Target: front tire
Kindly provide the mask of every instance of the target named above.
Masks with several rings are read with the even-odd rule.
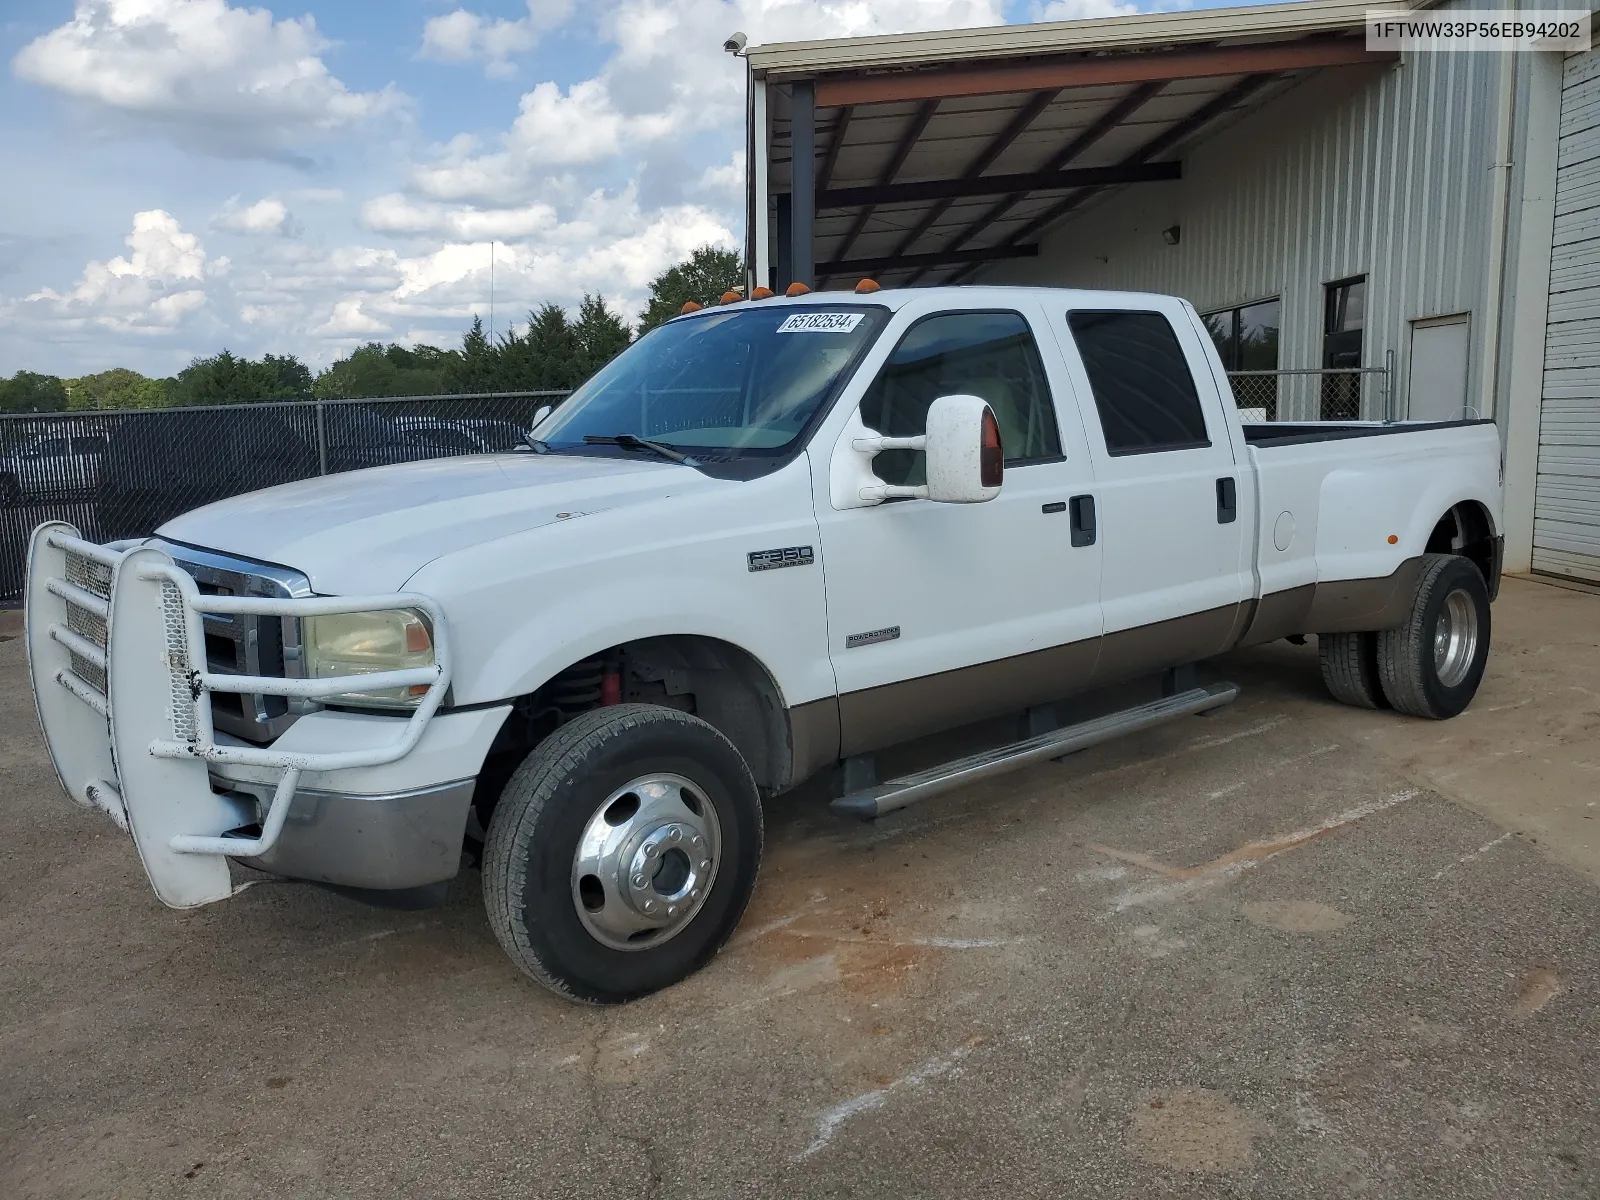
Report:
[[[569,998],[597,1004],[626,1002],[678,982],[709,962],[737,926],[754,888],[762,846],[762,814],[755,782],[737,749],[712,725],[677,710],[640,703],[592,709],[568,722],[533,750],[503,790],[490,821],[482,871],[489,923],[509,957],[532,979]]]
[[[1448,719],[1461,713],[1475,696],[1486,666],[1491,634],[1489,594],[1481,572],[1468,560],[1458,555],[1426,554],[1408,619],[1399,628],[1378,633],[1378,670],[1384,695],[1396,711],[1429,719]]]

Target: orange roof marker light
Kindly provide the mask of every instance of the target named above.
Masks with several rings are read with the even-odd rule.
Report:
[[[789,297],[797,297],[810,293],[812,289],[803,283],[797,281],[790,284],[785,291],[785,295]]]
[[[738,291],[730,289],[724,292],[719,299],[719,304],[730,304],[740,302],[744,299],[743,294]]]
[[[757,286],[752,293],[752,300],[760,300],[772,297],[775,293],[769,288],[762,286]]]
[[[694,300],[689,300],[684,303],[680,309],[680,315],[691,313],[701,310],[703,306]]]
[[[875,281],[869,278],[863,278],[856,285],[854,289],[855,293],[860,294],[869,294],[877,292],[881,290],[881,286]]]

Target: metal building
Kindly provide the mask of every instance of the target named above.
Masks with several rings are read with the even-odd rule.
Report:
[[[844,288],[869,275],[887,286],[978,281],[1157,290],[1186,296],[1204,315],[1250,419],[1495,417],[1506,445],[1507,565],[1600,582],[1600,54],[1369,53],[1362,21],[1368,4],[1287,4],[750,48],[749,253],[754,283]]]

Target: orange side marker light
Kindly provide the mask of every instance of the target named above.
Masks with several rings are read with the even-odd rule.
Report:
[[[1398,536],[1394,534],[1390,534],[1387,539],[1388,543],[1392,545],[1397,544],[1399,540]]]

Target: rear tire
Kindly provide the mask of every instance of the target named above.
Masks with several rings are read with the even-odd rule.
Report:
[[[625,1002],[676,983],[709,962],[737,926],[753,890],[762,848],[762,813],[757,788],[746,763],[728,739],[706,722],[677,710],[641,703],[592,709],[571,720],[533,750],[507,784],[492,815],[485,847],[483,881],[489,923],[509,956],[530,978],[573,1000],[599,1004]]]
[[[1464,710],[1474,697],[1485,671],[1491,636],[1490,603],[1483,575],[1468,559],[1456,555],[1426,554],[1407,621],[1397,629],[1381,631],[1377,636],[1379,675],[1384,695],[1396,711],[1427,719],[1449,719]]]
[[[1378,709],[1388,706],[1381,687],[1377,658],[1377,634],[1370,632],[1318,633],[1319,660],[1323,680],[1333,698],[1344,704],[1367,709]]]

